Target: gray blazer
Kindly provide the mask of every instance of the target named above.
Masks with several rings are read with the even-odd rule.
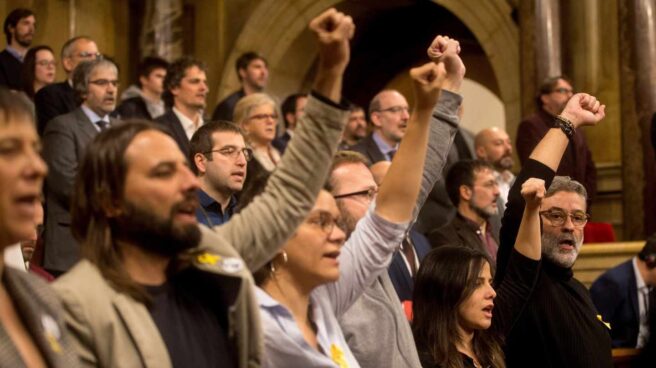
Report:
[[[76,172],[81,161],[86,147],[99,132],[80,107],[69,113],[56,117],[47,124],[43,137],[43,156],[49,168],[45,186],[45,197],[46,201],[44,239],[44,268],[61,272],[67,271],[79,258],[79,248],[72,235],[70,227],[70,205]],[[110,125],[118,124],[118,120],[110,119]]]
[[[383,272],[364,292],[348,311],[341,316],[339,321],[349,346],[361,367],[410,367],[417,368],[421,367],[410,325],[405,316],[393,285],[387,272]],[[456,112],[462,100],[462,96],[443,90],[438,103],[433,112],[431,123],[428,148],[419,197],[413,214],[415,218],[437,179],[440,177],[457,130],[458,122]]]
[[[61,304],[52,290],[47,284],[34,276],[22,271],[17,270],[6,266],[2,276],[4,285],[13,302],[17,312],[21,317],[26,328],[49,367],[75,368],[79,366],[78,359],[62,317]],[[0,324],[0,367],[26,367],[18,351],[4,328]]]

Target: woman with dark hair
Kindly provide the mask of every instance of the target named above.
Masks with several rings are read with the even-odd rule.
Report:
[[[54,52],[49,46],[44,45],[40,45],[32,48],[28,51],[24,59],[22,70],[22,90],[33,100],[37,91],[48,85],[54,83],[56,70],[56,62]]]
[[[424,259],[415,280],[413,304],[413,331],[423,367],[459,368],[464,367],[485,367],[502,368],[506,367],[501,346],[502,340],[529,295],[536,275],[541,253],[539,207],[546,191],[543,180],[530,178],[522,186],[522,195],[527,203],[506,278],[496,290],[492,287],[493,273],[493,263],[488,255],[478,250],[460,246],[444,246],[431,251]]]

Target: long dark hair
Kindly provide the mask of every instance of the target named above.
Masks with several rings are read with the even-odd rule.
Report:
[[[412,329],[420,356],[423,362],[444,368],[463,368],[462,358],[455,344],[461,340],[458,331],[458,307],[475,291],[477,279],[485,263],[493,264],[487,255],[481,251],[465,247],[444,246],[433,250],[426,255],[416,276],[413,295],[413,316]],[[474,332],[472,347],[479,361],[484,367],[505,368],[503,354],[498,339],[489,330],[479,330]]]
[[[142,303],[149,303],[149,298],[144,289],[130,278],[122,264],[120,250],[111,232],[112,223],[111,212],[117,208],[123,200],[123,194],[128,165],[125,159],[125,152],[136,135],[144,131],[155,130],[165,133],[163,129],[153,123],[143,120],[127,120],[122,124],[103,131],[88,145],[77,174],[71,208],[71,225],[73,234],[81,245],[82,256],[94,264],[103,276],[117,291],[125,293]]]
[[[41,45],[30,48],[26,54],[23,63],[21,73],[22,90],[26,93],[29,98],[33,100],[36,92],[34,89],[36,58],[38,52],[44,50],[48,51],[55,55],[53,51],[49,46],[45,45]]]

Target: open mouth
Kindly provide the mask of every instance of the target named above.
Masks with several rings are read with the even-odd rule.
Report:
[[[323,257],[333,261],[338,264],[338,258],[340,254],[340,252],[339,250],[335,250],[337,251],[329,252],[324,254]]]
[[[15,202],[18,208],[17,209],[18,213],[25,216],[34,216],[35,209],[35,205],[39,199],[38,195],[29,194],[17,197],[14,202]]]
[[[482,309],[484,313],[484,315],[488,318],[492,318],[492,311],[495,305],[491,304]]]
[[[575,245],[576,245],[573,239],[561,239],[559,243],[559,247],[564,250],[571,250],[575,249]]]

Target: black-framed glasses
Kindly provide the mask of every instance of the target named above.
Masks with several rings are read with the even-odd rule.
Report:
[[[374,199],[377,194],[378,190],[378,188],[371,188],[364,190],[355,192],[336,195],[332,195],[334,199],[338,199],[351,197],[362,196],[366,198],[370,201]]]
[[[238,158],[240,152],[243,154],[246,161],[250,161],[253,156],[253,150],[249,148],[244,148],[240,149],[234,146],[227,146],[220,149],[207,151],[203,154],[207,154],[215,152],[234,160]]]
[[[572,224],[576,227],[583,227],[587,223],[591,216],[583,211],[575,211],[571,213],[568,213],[562,210],[552,209],[548,210],[539,212],[539,214],[547,219],[554,226],[560,226],[564,225],[568,217],[571,218]]]
[[[573,89],[565,88],[566,87],[562,87],[558,88],[554,88],[556,89],[552,90],[552,93],[555,92],[563,94],[572,94],[574,93]]]
[[[375,111],[384,112],[389,112],[395,114],[401,113],[404,112],[409,112],[409,107],[407,106],[393,106],[388,108],[377,110]]]
[[[118,87],[119,83],[119,81],[118,80],[99,79],[95,80],[89,81],[90,84],[92,84],[96,85],[100,87],[106,87],[110,85],[110,84],[114,87]]]

